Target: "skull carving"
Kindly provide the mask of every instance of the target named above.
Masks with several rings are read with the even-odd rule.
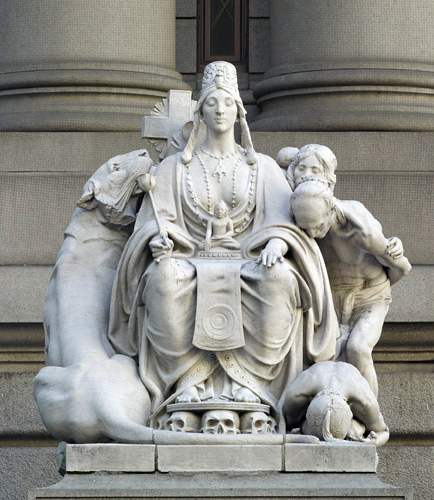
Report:
[[[167,422],[169,418],[169,414],[165,413],[157,419],[157,430],[167,430]]]
[[[192,412],[184,411],[177,411],[172,413],[170,417],[167,421],[166,428],[171,431],[178,432],[200,432],[200,417],[196,414]]]
[[[239,427],[240,423],[239,415],[235,411],[223,410],[212,410],[203,414],[202,419],[202,426],[201,431],[206,434],[236,434],[240,433]]]
[[[263,412],[246,412],[241,417],[241,432],[247,434],[268,434],[275,433],[277,425],[274,419]]]

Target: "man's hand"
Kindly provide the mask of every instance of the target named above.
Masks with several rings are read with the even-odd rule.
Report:
[[[386,254],[390,256],[394,259],[401,258],[404,254],[403,245],[401,240],[397,237],[392,237],[387,240],[388,244],[387,245]]]
[[[77,443],[87,443],[114,440],[123,443],[152,443],[152,429],[145,426],[150,410],[150,399],[147,391],[139,378],[136,364],[131,358],[121,355],[116,355],[110,358],[90,364],[76,364],[65,367],[47,366],[40,371],[34,380],[34,393],[42,419],[49,432],[57,439]]]
[[[372,431],[371,431],[366,438],[362,437],[359,437],[359,441],[365,443],[377,445],[377,436],[376,432]]]
[[[366,431],[366,429],[365,425],[364,425],[353,418],[351,424],[350,428],[346,437],[348,439],[354,441],[361,441],[364,439],[363,437]]]
[[[259,264],[261,263],[265,266],[269,268],[274,265],[278,261],[282,263],[284,259],[284,255],[288,250],[288,246],[283,240],[276,238],[269,240],[266,246],[262,251],[259,257],[255,262]]]

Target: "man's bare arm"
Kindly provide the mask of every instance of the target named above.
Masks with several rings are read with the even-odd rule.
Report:
[[[371,432],[363,441],[372,443],[378,446],[384,445],[389,440],[389,430],[380,411],[378,402],[367,382],[365,379],[360,378],[355,385],[355,389],[348,396],[348,401],[354,416],[365,425],[367,430]]]
[[[362,250],[374,256],[382,265],[386,267],[386,271],[391,284],[392,285],[408,274],[411,269],[411,266],[407,258],[402,255],[397,257],[389,253],[389,240],[384,237],[381,225],[360,202],[351,207],[353,212],[346,213],[347,218],[355,228],[352,238]]]
[[[308,370],[299,375],[291,385],[285,397],[284,408],[284,413],[288,429],[290,429],[298,426],[301,418],[305,415],[307,409],[312,399],[317,393],[319,391],[316,377]]]

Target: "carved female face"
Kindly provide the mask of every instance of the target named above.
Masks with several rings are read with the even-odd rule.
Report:
[[[216,134],[222,134],[232,129],[237,118],[238,109],[235,100],[225,91],[221,89],[217,89],[208,95],[202,107],[202,118],[208,128]]]
[[[294,183],[296,187],[301,183],[302,177],[308,176],[325,178],[324,167],[314,153],[302,159],[295,167],[294,170]]]

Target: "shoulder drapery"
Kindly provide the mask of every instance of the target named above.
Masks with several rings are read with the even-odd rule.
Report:
[[[292,222],[289,213],[289,203],[291,191],[279,167],[271,158],[258,154],[257,169],[257,180],[255,197],[256,203],[254,220],[246,229],[235,236],[240,243],[243,256],[255,260],[268,241],[273,238],[280,238],[288,244],[289,250],[286,257],[292,262],[305,282],[307,290],[304,294],[304,333],[305,351],[308,364],[333,358],[338,327],[325,266],[321,253],[315,241],[309,237]],[[159,233],[152,210],[151,205],[146,196],[137,218],[136,227],[124,250],[115,279],[112,296],[109,339],[117,352],[136,358],[139,351],[139,331],[134,320],[130,321],[130,316],[134,314],[135,301],[141,278],[152,261],[149,245],[150,240]],[[182,210],[182,185],[184,166],[180,160],[180,155],[173,155],[162,162],[157,171],[157,181],[154,196],[163,226],[174,243],[173,257],[187,259],[194,256],[198,244],[187,231]]]

